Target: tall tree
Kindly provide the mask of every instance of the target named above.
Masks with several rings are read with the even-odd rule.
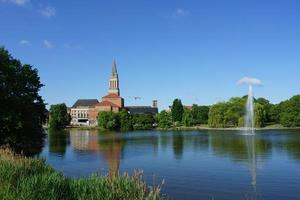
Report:
[[[181,122],[182,120],[183,115],[184,111],[184,109],[182,103],[180,99],[175,99],[173,102],[172,109],[171,107],[172,118],[173,122]]]
[[[23,64],[18,60],[12,57],[6,49],[0,47],[0,145],[6,144],[17,151],[22,151],[26,154],[31,154],[38,153],[42,147],[44,134],[43,132],[42,125],[46,119],[46,111],[44,102],[42,98],[39,94],[40,89],[43,86],[38,75],[38,70],[27,64]]]
[[[67,111],[67,106],[63,103],[61,104],[51,105],[50,110],[50,117],[49,122],[50,128],[57,129],[63,129],[68,125],[70,124],[71,118]]]
[[[208,123],[209,127],[214,128],[221,128],[225,127],[225,114],[227,106],[227,103],[223,102],[221,102],[214,105],[210,108],[209,114],[209,118]]]
[[[158,126],[161,128],[168,128],[172,126],[172,117],[170,112],[162,111],[157,115]]]
[[[120,129],[123,131],[127,131],[132,130],[133,126],[132,128],[132,117],[128,112],[127,110],[123,110],[119,113],[120,123]]]
[[[261,104],[260,103],[256,103],[255,106],[255,118],[254,123],[255,121],[255,127],[260,128],[264,126],[264,124],[266,117],[265,118],[266,114],[265,107]]]

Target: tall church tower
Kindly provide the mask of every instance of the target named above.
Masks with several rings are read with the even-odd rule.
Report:
[[[112,66],[112,71],[109,81],[109,94],[117,94],[118,96],[120,95],[119,84],[118,74],[117,71],[116,62],[114,59]]]

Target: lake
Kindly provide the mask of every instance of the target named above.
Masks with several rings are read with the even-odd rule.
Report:
[[[154,181],[158,184],[164,180],[163,192],[168,198],[178,200],[184,199],[188,200],[211,199],[233,200],[238,199],[264,199],[269,200],[300,199],[300,130],[279,130],[257,131],[255,136],[245,135],[240,131],[140,131],[124,133],[99,133],[95,131],[70,130],[65,133],[49,133],[40,156],[45,158],[50,165],[67,176],[78,177],[88,176],[95,172],[103,174],[122,172],[127,172],[131,173],[135,170],[143,170],[146,182],[151,185]]]

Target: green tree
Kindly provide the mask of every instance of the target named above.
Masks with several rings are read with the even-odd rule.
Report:
[[[99,112],[98,115],[97,119],[98,121],[98,126],[104,129],[111,130],[119,130],[120,128],[120,119],[118,113],[108,112]]]
[[[148,114],[136,114],[134,115],[133,116],[133,129],[136,130],[146,130],[153,129],[153,126],[155,122],[155,120],[153,116]]]
[[[208,116],[209,110],[209,106],[199,106],[195,104],[192,107],[192,111],[191,111],[193,119],[192,122],[193,125],[206,124],[208,123]]]
[[[226,126],[232,126],[237,127],[239,124],[239,119],[245,115],[245,109],[246,99],[238,97],[233,97],[235,98],[231,98],[227,103],[225,115],[225,122]]]
[[[42,147],[44,134],[42,126],[46,119],[46,111],[44,102],[42,98],[39,94],[40,89],[43,86],[40,80],[37,69],[34,69],[31,65],[25,64],[24,65],[18,60],[12,57],[6,49],[0,47],[0,145],[8,145],[16,151],[22,151],[27,155],[40,152]]]
[[[182,103],[180,99],[176,99],[173,101],[172,110],[171,108],[172,118],[173,122],[180,122],[182,121],[183,113],[184,113],[184,109]]]
[[[255,106],[255,119],[254,121],[255,127],[260,128],[264,126],[264,122],[266,118],[266,116],[265,118],[266,114],[265,107],[259,103],[256,103]]]
[[[127,131],[132,130],[133,126],[132,128],[132,117],[128,112],[127,110],[123,110],[119,113],[120,123],[120,129],[123,131]]]
[[[263,122],[264,124],[268,123],[272,123],[271,114],[271,112],[272,104],[269,102],[270,101],[264,98],[258,98],[255,103],[258,103],[264,107],[265,116],[264,117]]]
[[[279,124],[280,122],[280,116],[281,110],[280,106],[281,108],[280,104],[273,104],[270,106],[269,115],[270,121],[271,123],[275,123]]]
[[[50,110],[49,116],[50,114],[49,122],[50,128],[57,129],[63,129],[68,125],[70,124],[71,118],[67,111],[67,106],[63,103],[61,104],[51,105]]]
[[[193,116],[191,111],[187,109],[185,109],[184,112],[182,120],[183,124],[188,127],[192,125],[193,120]]]
[[[172,117],[170,112],[162,111],[157,115],[157,119],[158,125],[160,128],[168,128],[172,126]]]
[[[291,113],[285,112],[280,115],[280,119],[281,125],[285,126],[286,127],[293,127],[294,125],[294,115]]]
[[[280,123],[285,126],[288,127],[299,127],[300,125],[300,95],[296,95],[291,98],[290,99],[280,103],[280,111],[281,109],[280,116]]]
[[[110,112],[109,115],[110,113],[109,117],[109,121],[107,123],[107,129],[110,130],[119,130],[120,128],[120,121],[118,113],[116,113]]]
[[[97,118],[98,126],[104,129],[107,129],[107,124],[109,121],[110,117],[110,113],[108,112],[99,112]]]
[[[225,117],[224,113],[226,112],[226,108],[227,104],[225,102],[221,102],[214,105],[210,108],[209,114],[209,118],[208,123],[209,127],[214,128],[218,128],[225,127]]]

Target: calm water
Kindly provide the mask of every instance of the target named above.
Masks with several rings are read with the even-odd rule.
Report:
[[[96,171],[104,174],[127,171],[132,172],[136,169],[143,169],[146,181],[152,185],[153,179],[159,184],[164,178],[163,193],[167,194],[170,199],[186,200],[213,199],[226,199],[230,200],[239,199],[265,199],[269,200],[300,199],[300,131],[263,131],[257,132],[256,136],[247,136],[237,131],[204,131],[182,132],[165,132],[153,131],[122,133],[97,133],[97,131],[87,131],[73,130],[64,134],[54,133],[49,134],[41,155],[55,168],[68,176],[87,176]]]

